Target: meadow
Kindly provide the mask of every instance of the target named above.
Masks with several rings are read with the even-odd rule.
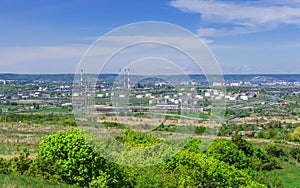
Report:
[[[173,187],[178,186],[183,182],[177,182],[188,178],[186,173],[190,173],[194,170],[194,167],[184,163],[180,165],[188,165],[181,169],[179,162],[189,155],[189,160],[193,161],[198,164],[200,168],[208,168],[197,162],[199,159],[206,160],[212,165],[210,168],[215,168],[214,160],[225,169],[230,168],[236,173],[252,170],[249,174],[244,177],[251,176],[256,182],[251,183],[253,187],[264,187],[259,185],[264,183],[268,186],[275,185],[272,187],[299,187],[299,172],[300,168],[299,161],[290,154],[292,149],[300,146],[296,144],[294,145],[283,143],[276,143],[271,140],[265,140],[257,139],[250,141],[243,140],[238,140],[228,137],[228,140],[221,139],[217,140],[205,152],[197,150],[198,145],[202,140],[197,138],[191,140],[184,151],[179,153],[174,164],[170,161],[150,168],[130,168],[129,172],[121,167],[111,166],[112,164],[105,162],[111,168],[115,168],[119,169],[118,173],[125,173],[126,179],[118,180],[124,183],[125,187],[146,187],[152,184],[164,187]],[[85,187],[95,187],[97,185],[116,185],[107,178],[106,183],[102,184],[102,180],[96,183],[92,181],[88,184],[81,181],[73,181],[62,174],[52,174],[50,178],[48,175],[40,177],[30,170],[32,165],[38,163],[33,161],[43,160],[39,157],[44,149],[40,152],[40,147],[44,148],[47,143],[47,148],[56,147],[48,138],[60,135],[58,140],[54,143],[63,143],[66,135],[69,134],[76,140],[79,135],[72,132],[73,126],[52,125],[40,124],[30,124],[15,122],[2,122],[0,125],[0,137],[1,141],[0,150],[0,157],[7,161],[19,161],[15,158],[25,161],[30,161],[29,166],[21,171],[13,171],[7,174],[0,174],[0,186],[5,187],[72,187],[76,186]],[[138,133],[121,124],[106,122],[102,125],[110,129],[124,130],[126,131],[115,138],[125,144],[138,147],[144,147],[143,144],[150,145],[158,142],[160,138],[151,137]],[[222,184],[221,180],[224,174],[230,175],[229,171],[223,171],[218,180],[214,182],[209,175],[205,175],[205,179],[213,184],[228,185],[235,186],[238,180],[230,180],[229,184]],[[183,185],[193,187],[199,183],[204,186],[208,184],[194,176],[190,176],[191,180]],[[25,148],[28,153],[28,159],[20,157]],[[151,131],[166,131],[165,126],[159,126],[158,129]],[[111,177],[118,179],[119,175],[115,174]],[[211,157],[211,159],[201,158],[205,156]],[[74,143],[73,138],[67,142]],[[67,152],[66,156],[69,151],[62,150],[58,152]],[[258,156],[261,164],[257,164]],[[179,172],[183,179],[178,178]],[[255,169],[260,166],[265,169]],[[40,167],[35,167],[38,173]],[[172,125],[169,129],[177,128]],[[84,145],[78,147],[90,147],[83,144]],[[174,183],[165,182],[172,180]],[[69,150],[73,150],[71,144]],[[53,168],[51,162],[49,168]],[[217,173],[216,169],[210,169]],[[173,169],[172,165],[178,166]],[[80,157],[87,157],[85,154]],[[74,176],[79,176],[75,172]],[[68,156],[70,158],[77,156]],[[165,173],[171,173],[167,176]],[[300,156],[300,152],[296,155]],[[234,159],[233,161],[226,159]],[[244,164],[248,164],[245,168]],[[201,169],[198,173],[202,173]],[[56,133],[61,130],[61,133]],[[55,152],[52,157],[55,157]],[[106,170],[105,173],[110,173]],[[171,132],[173,130],[166,130]],[[258,155],[254,153],[261,153]],[[265,160],[270,162],[263,162]],[[172,174],[176,171],[178,173]],[[245,143],[247,147],[244,147]]]

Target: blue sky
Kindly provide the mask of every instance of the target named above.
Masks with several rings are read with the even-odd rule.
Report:
[[[15,0],[0,0],[0,73],[74,73],[83,53],[97,38],[113,29],[122,25],[140,21],[161,21],[173,23],[183,27],[194,33],[204,40],[218,60],[224,74],[235,73],[300,73],[300,0],[254,0],[250,1],[224,0],[130,0],[123,1],[119,0],[29,0],[23,1]]]

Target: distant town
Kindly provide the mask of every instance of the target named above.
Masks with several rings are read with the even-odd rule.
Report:
[[[226,105],[223,121],[232,120],[239,120],[242,116],[244,122],[252,122],[259,117],[261,117],[260,121],[264,121],[269,122],[275,120],[294,121],[299,122],[300,118],[299,97],[300,75],[224,75],[224,82],[213,82],[210,87],[206,81],[204,75],[191,75],[191,82],[180,81],[180,76],[174,76],[174,84],[173,85],[161,79],[146,79],[142,80],[137,76],[131,76],[131,83],[127,78],[121,76],[121,82],[116,81],[118,75],[101,75],[98,82],[92,85],[87,82],[89,75],[80,75],[16,75],[6,74],[0,75],[0,83],[1,87],[0,96],[0,108],[2,114],[10,113],[61,112],[72,113],[74,105],[80,106],[105,114],[118,110],[118,113],[124,114],[126,110],[135,113],[146,113],[150,111],[164,111],[170,113],[189,112],[190,117],[200,121],[204,121],[209,119],[211,108],[217,103],[220,105]],[[82,98],[81,103],[76,102],[76,98]],[[80,78],[74,81],[74,76],[80,76]],[[93,106],[89,105],[89,101],[93,101]]]

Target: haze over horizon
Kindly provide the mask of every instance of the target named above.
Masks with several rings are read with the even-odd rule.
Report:
[[[0,73],[52,74],[67,73],[73,74],[83,54],[93,42],[104,34],[119,26],[141,21],[158,21],[169,22],[184,27],[201,38],[208,46],[217,59],[224,74],[300,74],[300,31],[300,0],[247,0],[243,1],[231,0],[226,1],[216,0],[177,0],[129,1],[105,0],[99,1],[93,0],[89,1],[79,0],[64,2],[56,0],[46,1],[36,1],[0,0],[0,19],[1,23],[0,38]]]

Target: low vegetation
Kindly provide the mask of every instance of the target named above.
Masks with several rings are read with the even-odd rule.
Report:
[[[279,174],[284,171],[296,171],[287,164],[298,164],[299,160],[300,152],[299,148],[291,147],[288,152],[282,149],[279,145],[273,144],[268,145],[264,148],[258,147],[238,135],[234,135],[231,140],[217,139],[204,151],[199,149],[202,142],[200,138],[191,138],[184,149],[169,159],[157,165],[145,167],[124,167],[106,160],[89,145],[85,140],[82,132],[77,129],[71,129],[64,132],[60,131],[54,134],[44,137],[39,144],[39,150],[35,158],[30,158],[30,153],[26,150],[22,150],[17,156],[7,160],[0,158],[0,181],[4,185],[9,185],[18,186],[19,182],[34,181],[38,185],[45,182],[46,187],[62,185],[63,188],[69,185],[84,187],[282,187],[287,183],[271,173],[276,172]],[[115,138],[121,142],[136,147],[144,147],[161,142],[159,138],[136,132],[127,128],[123,133]],[[15,184],[11,183],[13,178],[17,179]],[[119,125],[112,125],[112,127],[119,127]],[[143,160],[136,157],[135,160]],[[291,178],[283,176],[285,179]],[[106,122],[106,126],[110,127]]]

